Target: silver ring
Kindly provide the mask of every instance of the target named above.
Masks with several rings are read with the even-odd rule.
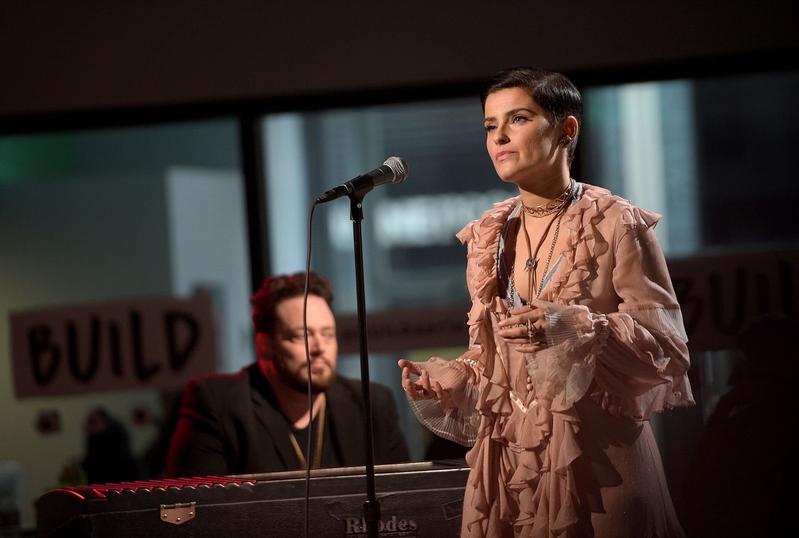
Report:
[[[537,330],[531,319],[528,318],[526,325],[527,327],[527,335],[531,342],[533,341]]]

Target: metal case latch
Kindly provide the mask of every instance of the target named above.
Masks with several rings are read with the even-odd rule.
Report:
[[[194,518],[196,514],[195,502],[189,503],[178,503],[170,505],[160,505],[160,518],[162,521],[177,525],[179,525]]]

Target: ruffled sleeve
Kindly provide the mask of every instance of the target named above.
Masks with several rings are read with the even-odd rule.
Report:
[[[595,204],[596,212],[587,211],[575,242],[594,243],[593,267],[587,255],[580,256],[580,245],[574,245],[576,267],[582,265],[585,271],[573,271],[571,277],[582,274],[583,279],[567,283],[555,302],[539,301],[546,313],[548,348],[528,357],[527,370],[535,384],[538,395],[562,399],[562,404],[568,407],[588,393],[603,408],[615,415],[642,420],[665,408],[694,404],[687,375],[689,360],[681,312],[672,287],[665,261],[653,228],[660,218],[657,214],[627,204],[616,214],[599,200],[582,201]],[[580,297],[591,271],[600,271],[609,261],[612,265],[612,293],[620,299],[617,307],[601,313]],[[604,249],[598,242],[603,235],[602,218],[612,219],[612,240]],[[597,252],[606,258],[597,263]]]
[[[477,407],[488,379],[493,373],[494,342],[489,323],[486,322],[487,306],[495,301],[497,294],[496,261],[494,254],[497,249],[500,233],[508,215],[518,202],[518,196],[496,204],[479,219],[470,222],[457,235],[458,239],[468,246],[466,276],[472,302],[469,318],[469,351],[451,362],[435,357],[426,362],[413,363],[419,370],[428,372],[432,383],[439,382],[446,393],[443,401],[429,400],[409,400],[410,405],[421,422],[437,435],[466,446],[473,446],[477,438],[481,417]]]
[[[477,362],[469,356],[476,356],[480,351],[473,350],[453,361],[448,361],[435,356],[425,363],[414,363],[420,370],[428,372],[432,381],[440,383],[446,396],[441,402],[433,399],[421,400],[409,400],[410,405],[420,422],[437,435],[465,446],[474,446],[479,427],[480,417],[476,410],[476,405],[480,395],[480,388],[476,378]]]

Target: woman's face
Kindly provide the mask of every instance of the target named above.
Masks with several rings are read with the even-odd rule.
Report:
[[[488,95],[485,104],[485,116],[484,125],[487,133],[486,146],[497,173],[503,181],[513,183],[523,187],[526,183],[540,179],[561,171],[559,155],[566,150],[558,146],[558,129],[549,121],[545,112],[523,88],[514,87],[500,90]]]

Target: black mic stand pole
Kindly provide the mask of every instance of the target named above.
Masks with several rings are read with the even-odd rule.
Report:
[[[367,499],[364,504],[364,513],[368,538],[379,538],[380,505],[376,499],[373,439],[373,428],[368,355],[368,342],[366,317],[362,234],[361,223],[363,219],[363,197],[369,191],[361,193],[353,192],[348,195],[351,201],[350,208],[353,225],[357,301],[360,353],[361,379],[365,411],[364,416],[367,493]]]

